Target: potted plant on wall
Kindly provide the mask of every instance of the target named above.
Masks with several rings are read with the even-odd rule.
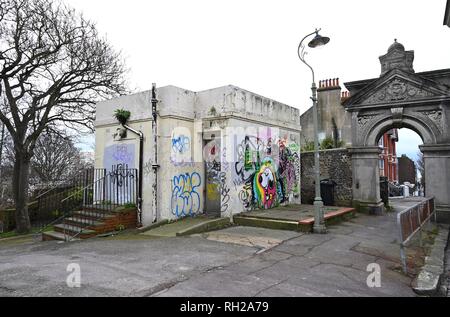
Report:
[[[130,111],[129,111],[122,109],[117,109],[114,114],[114,117],[123,125],[125,125],[129,119],[131,115]]]

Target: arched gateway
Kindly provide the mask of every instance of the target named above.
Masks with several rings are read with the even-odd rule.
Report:
[[[380,196],[378,163],[381,150],[378,146],[378,141],[384,133],[393,128],[410,128],[420,135],[424,143],[420,148],[424,154],[425,166],[426,192],[427,196],[435,196],[438,216],[441,221],[450,223],[450,69],[446,69],[417,73],[413,70],[414,51],[406,51],[403,45],[396,41],[389,48],[388,53],[380,58],[382,71],[380,78],[357,81],[345,84],[352,96],[344,102],[344,106],[351,115],[352,129],[353,191],[353,197],[355,205],[370,212],[379,213],[384,209]]]

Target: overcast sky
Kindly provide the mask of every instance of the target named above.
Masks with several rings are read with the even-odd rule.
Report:
[[[311,82],[311,73],[297,58],[297,47],[302,37],[318,27],[322,28],[322,34],[331,37],[330,43],[321,49],[311,51],[308,58],[316,72],[317,80],[338,77],[344,82],[378,77],[380,73],[379,56],[385,54],[395,38],[409,50],[415,50],[414,68],[417,72],[450,67],[450,28],[442,26],[446,0],[379,0],[375,1],[347,0],[338,1],[326,0],[303,1],[285,0],[130,0],[64,0],[84,13],[86,17],[96,22],[99,29],[126,58],[130,72],[128,76],[131,87],[137,90],[148,90],[154,81],[160,87],[169,84],[196,91],[232,84],[298,108],[303,112],[311,106],[309,98]],[[417,144],[411,144],[412,134],[406,134],[403,139],[410,138],[405,151],[417,152]]]

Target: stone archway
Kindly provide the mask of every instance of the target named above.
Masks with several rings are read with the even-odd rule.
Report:
[[[352,131],[352,146],[351,150],[353,163],[353,197],[355,206],[373,213],[379,213],[383,211],[384,207],[380,197],[378,160],[381,150],[378,146],[378,140],[385,132],[393,128],[410,128],[420,135],[424,143],[419,149],[424,153],[427,195],[435,196],[439,220],[450,223],[450,69],[438,70],[429,72],[415,73],[413,68],[414,52],[405,50],[401,43],[395,42],[389,49],[387,54],[380,57],[382,72],[380,78],[353,82],[345,84],[352,96],[344,102],[344,107],[351,113]]]

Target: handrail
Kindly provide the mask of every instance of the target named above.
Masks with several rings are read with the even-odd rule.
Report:
[[[98,182],[100,181],[104,181],[106,178],[106,176],[105,176],[101,178],[96,180],[95,182],[91,183],[90,184],[86,186],[81,189],[77,190],[76,192],[71,195],[67,197],[62,200],[61,199],[61,203],[63,203],[68,200],[74,197],[81,192],[82,192],[94,185]]]
[[[62,215],[54,219],[47,219],[51,222],[40,224],[40,229],[39,234],[46,230],[46,228],[59,222],[67,216],[67,213],[64,207],[64,205],[68,198],[73,197],[73,195],[78,193],[78,189],[81,185],[86,186],[82,189],[88,188],[91,184],[88,183],[94,178],[106,175],[102,172],[106,169],[89,168],[82,170],[73,180],[64,182],[64,188],[56,186],[39,195],[35,200],[38,205],[37,213],[40,217],[44,216],[50,212],[58,211],[63,213]],[[58,192],[59,191],[51,193],[59,188],[62,188],[62,191]],[[71,193],[75,190],[75,193]],[[65,196],[71,195],[68,197]]]
[[[404,273],[408,274],[405,248],[415,235],[420,232],[420,242],[422,245],[422,231],[424,226],[431,221],[433,215],[436,223],[435,197],[429,197],[417,204],[402,211],[397,214],[397,224],[399,229],[400,247],[400,255]]]
[[[104,177],[103,177],[79,190],[70,196],[69,196],[62,200],[61,201],[60,203],[63,204],[70,199],[76,197],[76,195],[88,189],[94,185],[98,182],[103,180],[104,181],[106,177],[105,175]],[[40,234],[45,230],[45,229],[54,224],[67,217],[66,212],[64,212],[64,213],[62,216],[47,224],[37,233]],[[82,232],[78,233],[81,234],[81,233]]]
[[[37,196],[35,199],[37,201],[41,198],[46,195],[52,191],[54,191],[54,190],[59,188],[59,186],[56,186],[52,188]]]
[[[49,205],[43,207],[52,212],[57,210],[63,214],[55,214],[58,218],[47,224],[42,228],[41,233],[49,226],[62,221],[63,227],[61,232],[64,234],[65,241],[70,241],[87,231],[99,218],[103,217],[105,213],[112,212],[116,206],[120,206],[129,203],[137,203],[136,196],[137,169],[132,168],[130,169],[125,165],[115,165],[111,171],[104,169],[97,169],[93,174],[89,173],[85,174],[80,181],[63,192],[57,194],[53,199],[45,198],[44,202],[48,201]],[[83,216],[76,216],[72,219],[70,219],[77,209],[83,212]],[[78,230],[72,230],[74,226]]]

